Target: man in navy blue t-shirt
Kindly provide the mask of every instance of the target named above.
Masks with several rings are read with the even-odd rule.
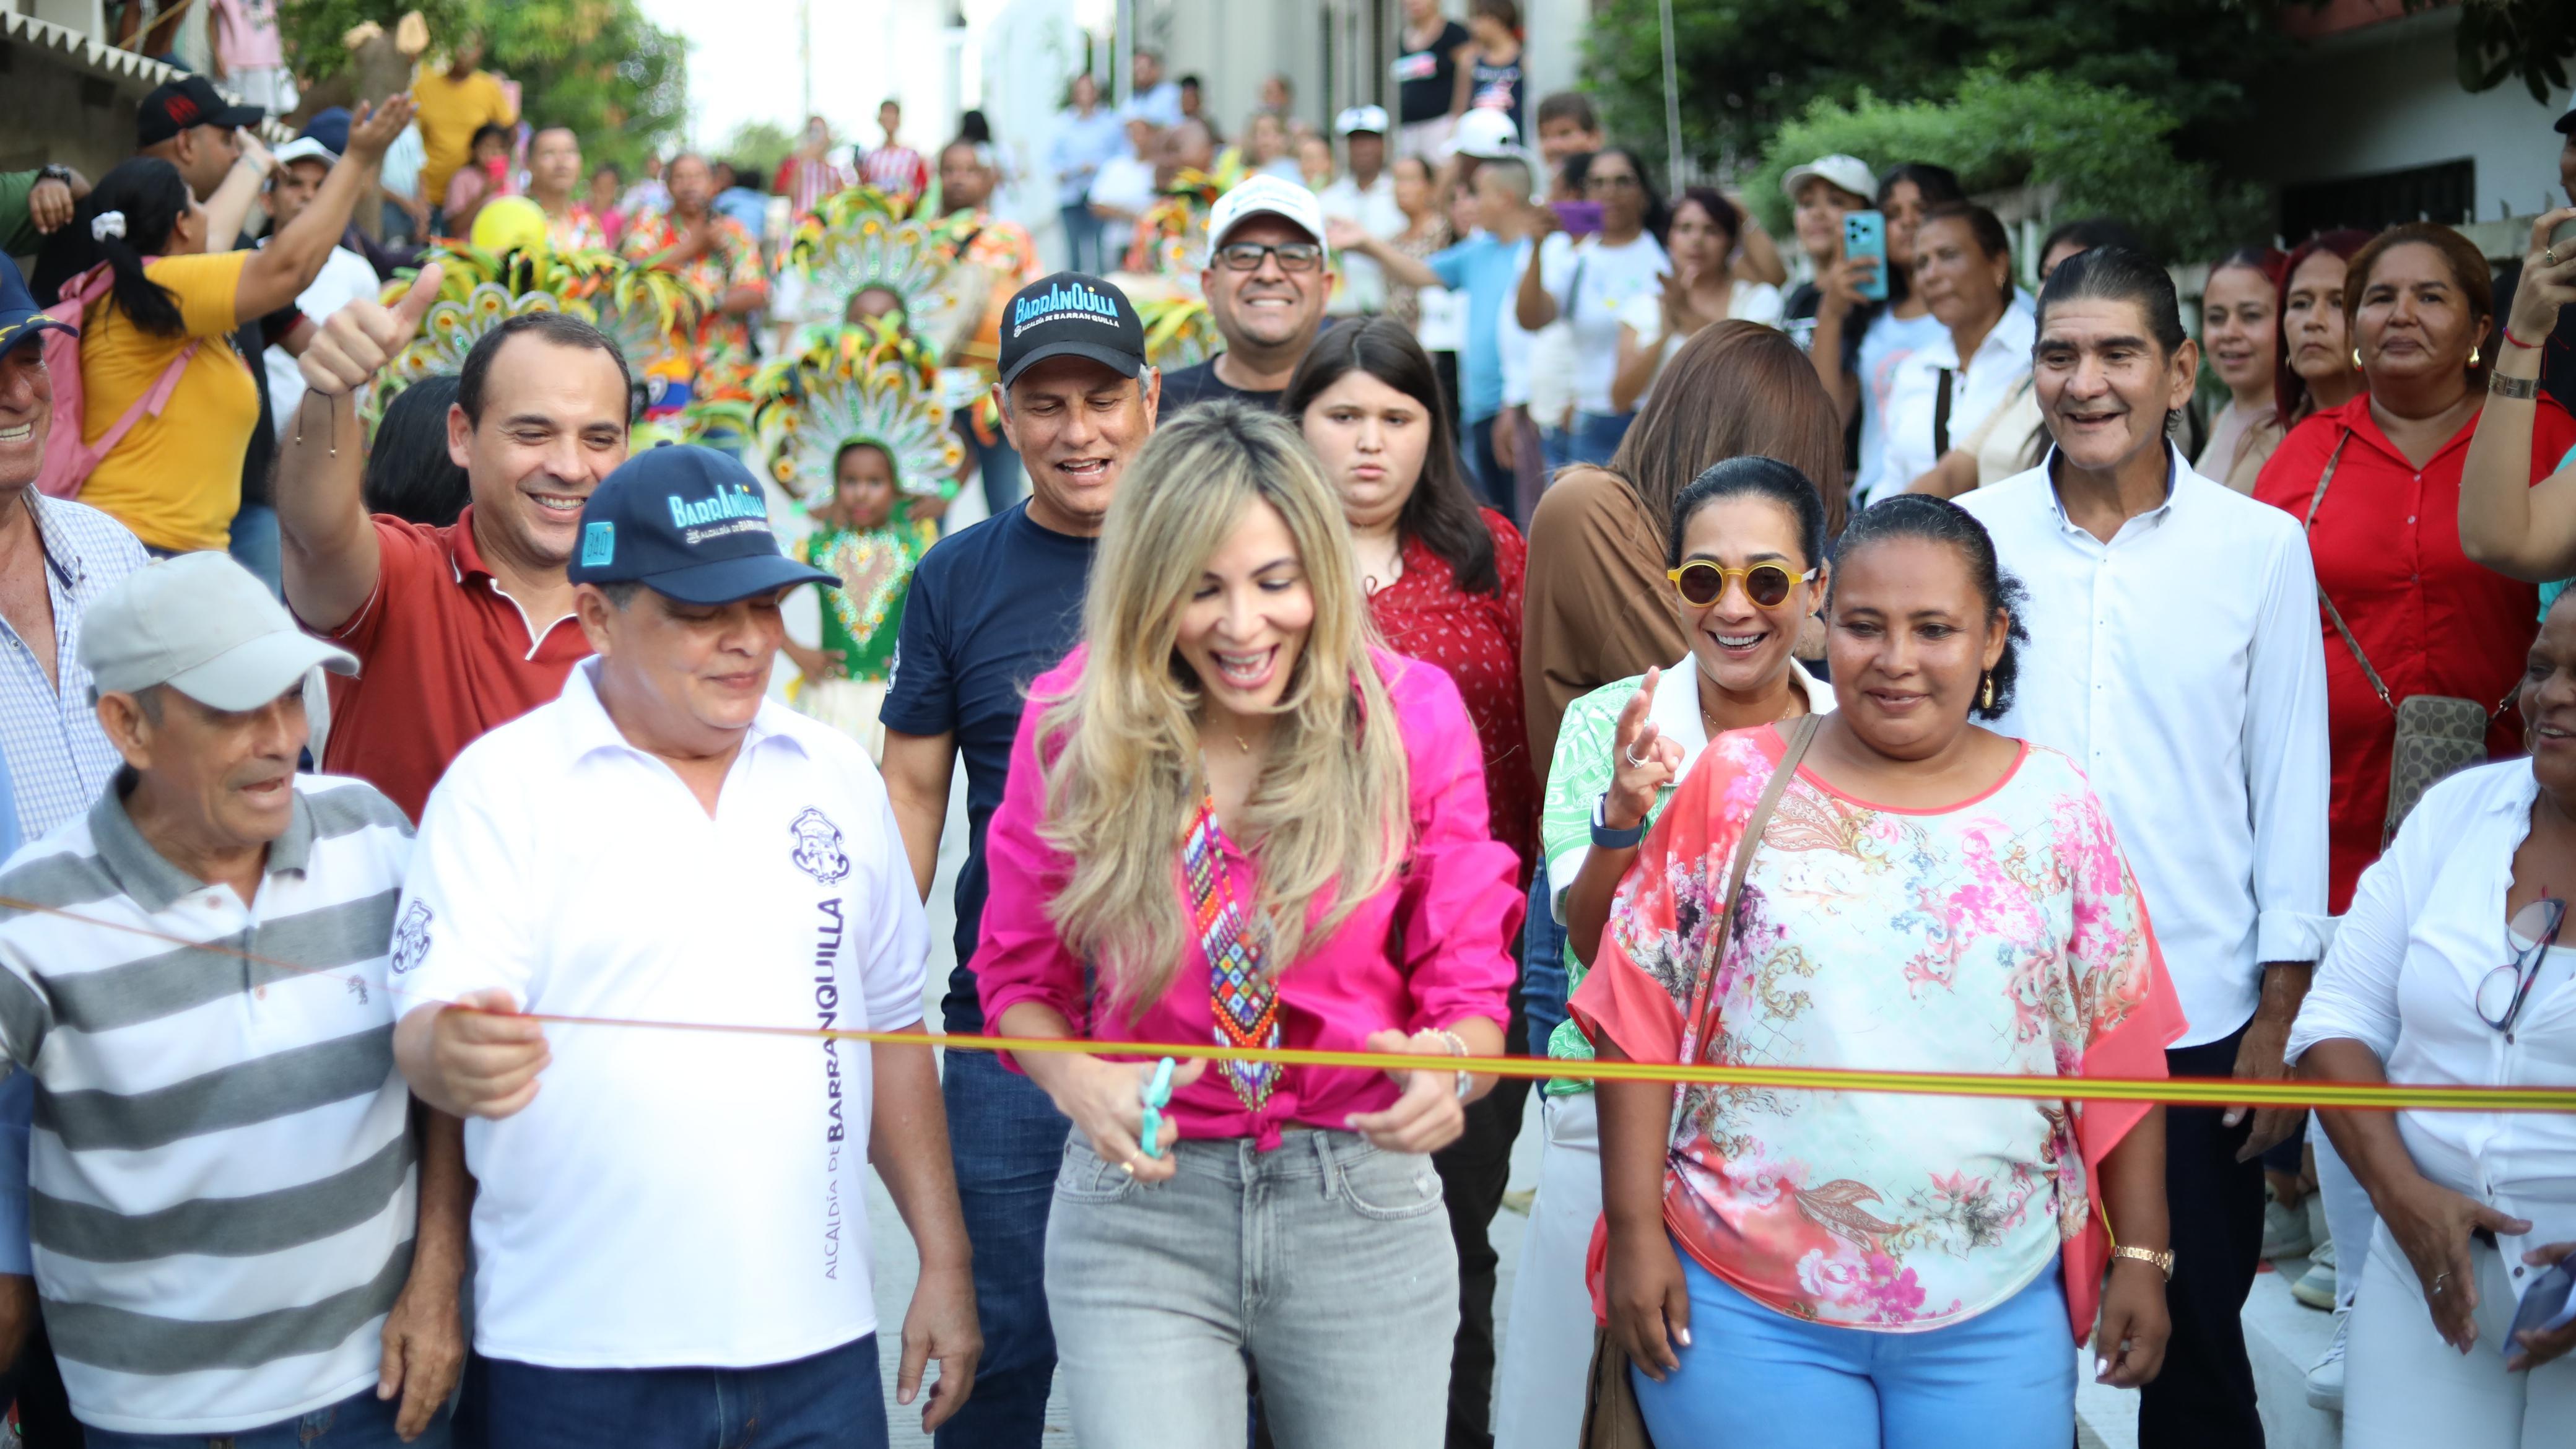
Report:
[[[881,719],[887,731],[882,769],[920,890],[927,896],[935,870],[956,757],[962,753],[968,774],[969,854],[956,888],[956,963],[942,1007],[946,1031],[973,1034],[984,1028],[971,964],[987,889],[985,830],[999,803],[1028,685],[1078,643],[1083,599],[1096,544],[1118,478],[1154,431],[1160,380],[1145,358],[1143,325],[1123,292],[1099,278],[1066,271],[1028,286],[1012,298],[1002,319],[997,396],[1006,435],[1029,472],[1030,496],[999,515],[940,542],[925,555],[912,581]],[[950,1050],[942,1078],[985,1347],[970,1400],[937,1431],[938,1445],[1036,1449],[1056,1357],[1042,1283],[1046,1218],[1068,1124],[1044,1092],[986,1052]]]

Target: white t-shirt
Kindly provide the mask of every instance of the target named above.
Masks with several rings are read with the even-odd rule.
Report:
[[[313,283],[297,299],[297,308],[317,326],[350,301],[377,296],[382,289],[378,275],[362,256],[346,248],[334,246]],[[287,422],[306,388],[295,356],[275,344],[264,350],[263,361],[268,378],[272,425],[282,434],[289,432]]]
[[[1152,206],[1156,197],[1153,164],[1134,157],[1132,152],[1109,159],[1101,164],[1089,192],[1090,203],[1133,215],[1140,215]]]
[[[1890,396],[1900,371],[1915,351],[1947,336],[1946,328],[1929,311],[1912,318],[1900,318],[1891,310],[1881,310],[1863,332],[1858,355],[1861,419],[1859,466],[1855,484],[1855,499],[1866,502],[1882,489],[1879,480],[1885,461],[1885,430]],[[1912,481],[1910,477],[1888,486],[1899,490]]]
[[[1575,406],[1582,412],[1606,415],[1613,412],[1610,397],[1622,311],[1633,297],[1657,295],[1669,262],[1661,245],[1645,232],[1624,245],[1606,246],[1595,236],[1575,244],[1561,232],[1550,234],[1541,247],[1542,282],[1570,327],[1574,361],[1573,377]]]
[[[1660,347],[1662,355],[1657,373],[1688,340],[1688,336],[1664,334],[1661,288],[1629,298],[1620,315],[1621,323],[1635,333],[1640,348]],[[1783,312],[1783,298],[1775,285],[1733,280],[1725,319],[1752,321],[1777,328]],[[1636,406],[1642,408],[1645,397],[1651,395],[1651,387],[1640,395]]]
[[[1374,185],[1364,189],[1346,172],[1317,194],[1324,215],[1354,220],[1378,240],[1391,240],[1404,232],[1409,222],[1396,202],[1392,176],[1382,171]],[[1380,267],[1373,259],[1353,253],[1337,253],[1333,260],[1343,279],[1328,301],[1327,312],[1331,315],[1375,314],[1386,307],[1386,285]]]
[[[667,766],[629,745],[597,700],[594,659],[572,669],[561,698],[489,733],[461,753],[429,798],[395,930],[393,983],[415,1003],[501,986],[534,1012],[786,1027],[902,1028],[920,1021],[928,929],[883,783],[858,743],[773,701],[763,702],[710,816]],[[875,1332],[867,1211],[871,1068],[867,1045],[764,1036],[561,1025],[546,1029],[552,1057],[530,1106],[505,1120],[470,1120],[464,1141],[474,1177],[475,1347],[491,1356],[562,1368],[755,1367],[806,1358]]]

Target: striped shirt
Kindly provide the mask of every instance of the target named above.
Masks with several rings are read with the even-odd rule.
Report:
[[[88,809],[121,761],[97,722],[90,694],[91,675],[77,658],[80,616],[87,605],[147,561],[143,547],[127,528],[99,510],[71,501],[41,497],[30,487],[21,496],[37,521],[55,634],[56,674],[51,680],[32,650],[4,617],[0,623],[0,743],[13,787],[20,839],[32,841]]]
[[[908,201],[918,197],[927,190],[930,178],[929,167],[921,153],[899,144],[891,143],[866,152],[860,159],[858,169],[862,180],[867,184]]]
[[[74,1412],[88,1426],[132,1433],[218,1436],[294,1418],[362,1392],[377,1381],[381,1327],[409,1272],[417,1208],[408,1091],[391,1058],[397,1001],[386,985],[387,954],[412,834],[403,814],[369,784],[343,778],[299,776],[291,825],[271,846],[257,897],[245,906],[229,886],[208,887],[165,860],[135,828],[118,789],[0,866],[0,895],[48,910],[0,912],[0,1050],[37,1083],[30,1171],[35,1277]],[[169,945],[157,936],[212,944],[259,959]]]

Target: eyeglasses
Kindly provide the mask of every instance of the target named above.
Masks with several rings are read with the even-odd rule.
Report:
[[[1667,573],[1683,599],[1695,607],[1715,606],[1723,597],[1730,579],[1742,578],[1747,598],[1758,607],[1773,608],[1785,602],[1794,586],[1814,577],[1816,570],[1793,573],[1776,563],[1763,563],[1744,568],[1726,568],[1706,560],[1694,560]]]
[[[1265,244],[1239,241],[1220,248],[1214,253],[1218,261],[1230,271],[1251,272],[1260,269],[1266,257],[1275,256],[1282,270],[1294,273],[1312,271],[1321,264],[1324,248],[1314,243]]]
[[[2511,935],[2533,943],[2517,952],[2513,960],[2489,972],[2477,988],[2475,1004],[2481,1018],[2494,1029],[2510,1033],[2548,951],[2556,942],[2568,908],[2564,899],[2544,897],[2525,906],[2509,920]]]

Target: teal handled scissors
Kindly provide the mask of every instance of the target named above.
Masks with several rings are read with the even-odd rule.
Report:
[[[1163,1123],[1162,1109],[1169,1105],[1176,1059],[1167,1056],[1161,1059],[1148,1083],[1142,1089],[1143,1108],[1140,1135],[1141,1149],[1147,1156],[1160,1159],[1163,1153],[1158,1141]]]

